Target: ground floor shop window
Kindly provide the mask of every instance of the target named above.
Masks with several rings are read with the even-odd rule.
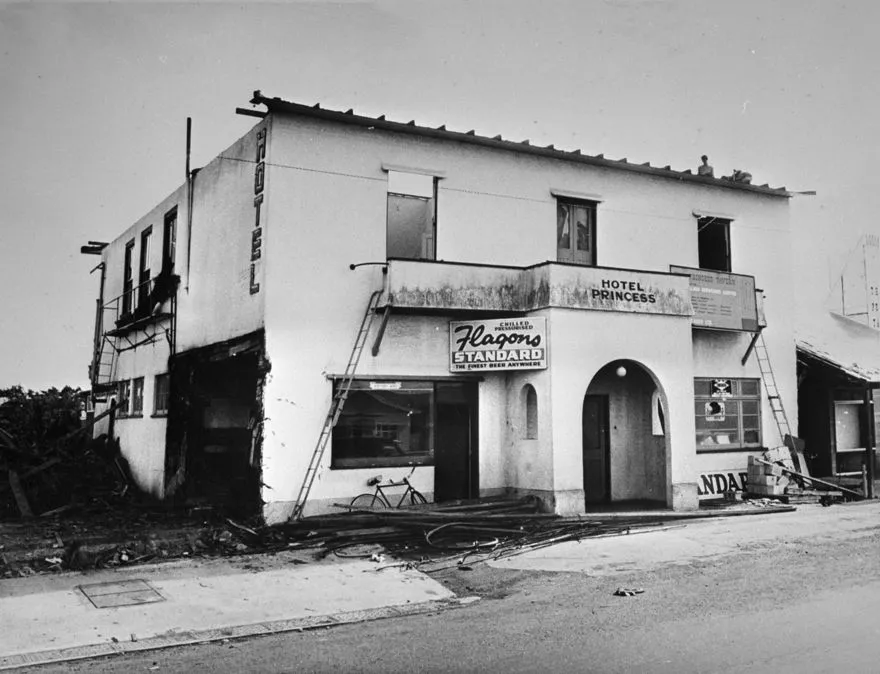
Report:
[[[338,468],[380,467],[433,464],[433,432],[435,408],[435,388],[433,382],[415,381],[355,381],[332,435],[332,466]]]
[[[695,421],[697,450],[702,451],[717,451],[761,447],[761,392],[759,379],[709,378],[697,378],[694,383],[695,389]]]
[[[435,465],[435,450],[445,457],[447,467],[455,463],[452,458],[459,449],[466,465],[470,450],[470,435],[476,411],[476,383],[461,381],[400,381],[356,380],[352,384],[348,397],[332,435],[332,468],[354,468]]]

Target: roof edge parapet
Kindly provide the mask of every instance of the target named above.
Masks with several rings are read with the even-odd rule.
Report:
[[[493,137],[478,135],[473,129],[466,132],[451,131],[444,125],[434,128],[417,125],[415,121],[399,122],[386,119],[385,115],[371,117],[355,114],[354,110],[338,111],[322,108],[320,104],[308,105],[265,96],[257,89],[249,103],[255,105],[265,105],[269,113],[291,114],[413,135],[460,142],[612,169],[644,174],[662,178],[777,197],[790,198],[794,195],[784,187],[772,187],[766,184],[756,185],[726,179],[694,174],[691,170],[679,171],[673,169],[668,165],[664,167],[653,166],[648,162],[636,165],[625,158],[616,160],[605,158],[603,154],[593,155],[584,154],[578,149],[569,151],[557,149],[552,144],[544,147],[531,145],[529,140],[511,141],[499,135]]]

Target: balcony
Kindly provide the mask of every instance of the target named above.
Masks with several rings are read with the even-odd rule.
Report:
[[[450,312],[521,313],[552,307],[575,309],[683,316],[692,316],[689,276],[685,274],[584,266],[550,262],[524,267],[496,266],[394,259],[388,262],[386,305],[394,309],[428,312]]]

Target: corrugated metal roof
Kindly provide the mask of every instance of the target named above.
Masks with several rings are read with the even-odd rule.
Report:
[[[784,187],[771,187],[767,184],[756,185],[737,182],[721,177],[716,178],[694,174],[691,170],[680,171],[674,170],[668,165],[663,167],[653,166],[648,162],[637,164],[628,162],[627,158],[615,159],[605,158],[603,154],[591,155],[584,154],[578,149],[568,151],[555,148],[553,144],[543,147],[531,145],[530,140],[516,141],[508,140],[499,135],[493,137],[477,135],[474,129],[464,132],[450,131],[443,125],[435,128],[420,126],[414,120],[399,122],[386,119],[385,115],[370,117],[355,114],[353,109],[338,111],[321,108],[320,103],[312,106],[264,96],[257,90],[250,102],[255,105],[265,105],[270,113],[287,113],[328,120],[349,124],[484,146],[608,168],[640,173],[692,183],[787,198],[793,195]]]
[[[809,325],[801,326],[797,331],[796,345],[798,350],[839,370],[853,378],[869,383],[880,384],[880,332],[851,319],[832,313],[818,315]]]

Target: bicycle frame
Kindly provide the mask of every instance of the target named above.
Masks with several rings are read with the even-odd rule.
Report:
[[[373,482],[374,489],[373,493],[364,493],[353,498],[350,505],[355,508],[357,503],[361,506],[375,507],[376,503],[380,503],[382,507],[398,509],[407,505],[424,504],[428,502],[425,498],[409,481],[407,476],[398,482],[390,481],[385,483]],[[392,489],[403,486],[407,487],[394,502],[392,498],[396,495],[386,493],[386,489]]]
[[[403,504],[406,498],[413,492],[418,493],[405,476],[400,482],[390,482],[383,484],[377,484],[375,487],[376,494],[382,498],[389,507],[400,508]],[[385,488],[392,488],[399,487],[404,485],[408,488],[400,495],[400,497],[396,504],[392,504],[391,500],[385,492]]]

